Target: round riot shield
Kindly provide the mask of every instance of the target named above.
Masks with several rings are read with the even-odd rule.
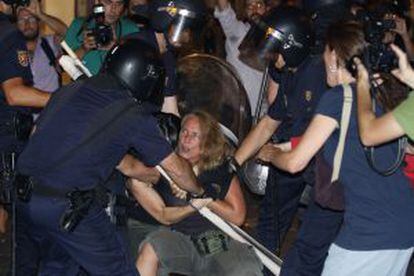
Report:
[[[234,70],[228,63],[216,57],[206,54],[191,54],[180,59],[177,66],[178,82],[177,97],[180,114],[184,115],[196,109],[206,111],[216,118],[220,122],[224,134],[235,146],[244,139],[250,129],[252,121],[250,107],[246,91]]]

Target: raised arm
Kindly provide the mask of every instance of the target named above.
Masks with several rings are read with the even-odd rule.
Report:
[[[60,37],[64,37],[67,30],[67,27],[65,23],[59,19],[53,16],[49,15],[42,11],[40,4],[38,0],[31,0],[29,6],[24,8],[25,9],[36,17],[41,21],[43,22],[54,31],[56,35]]]
[[[357,86],[357,100],[358,122],[359,133],[362,144],[366,146],[372,146],[381,144],[395,139],[404,135],[404,131],[395,119],[391,112],[377,118],[373,110],[370,92],[371,87],[367,70],[359,59],[355,59],[355,63],[357,64],[358,73]]]

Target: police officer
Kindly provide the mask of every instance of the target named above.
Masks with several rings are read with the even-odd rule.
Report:
[[[21,203],[22,214],[30,222],[30,235],[36,240],[49,239],[62,248],[79,265],[92,275],[137,275],[135,267],[127,252],[126,248],[102,207],[102,192],[98,187],[106,180],[120,161],[130,149],[135,150],[142,161],[149,166],[160,164],[178,185],[194,194],[203,193],[187,163],[175,154],[166,140],[162,137],[155,118],[141,104],[159,96],[164,81],[163,70],[157,51],[147,44],[132,39],[110,51],[104,66],[105,70],[93,78],[78,82],[61,89],[56,93],[38,121],[34,132],[18,163],[19,171],[32,186],[31,197],[27,203]],[[63,275],[65,272],[61,266],[49,267],[47,272],[51,275]],[[124,172],[129,176],[138,177],[130,165]]]
[[[242,164],[262,148],[272,136],[274,141],[279,143],[289,141],[291,137],[299,136],[303,133],[310,121],[317,103],[326,87],[325,83],[323,62],[320,56],[314,57],[309,55],[312,42],[312,33],[310,29],[310,22],[304,12],[294,7],[278,7],[270,12],[255,28],[257,32],[263,32],[261,36],[248,36],[262,39],[251,44],[258,45],[257,55],[264,57],[273,57],[274,65],[270,65],[269,72],[271,77],[278,85],[277,97],[268,109],[268,114],[263,117],[256,126],[247,136],[235,154],[235,158],[238,163]],[[257,232],[260,240],[265,246],[273,252],[280,248],[283,238],[290,226],[298,205],[303,189],[307,183],[312,182],[313,178],[309,168],[301,173],[292,175],[272,167],[269,171],[265,195],[261,205]]]
[[[276,100],[270,108],[268,114],[258,126],[260,134],[260,127],[264,128],[271,127],[271,131],[276,129],[275,137],[278,142],[290,141],[292,137],[301,136],[307,127],[322,93],[326,90],[325,77],[325,71],[320,54],[324,48],[323,42],[324,38],[324,31],[330,22],[338,19],[346,14],[345,1],[341,0],[324,0],[316,1],[304,1],[305,7],[313,19],[312,24],[316,32],[314,44],[310,45],[313,53],[296,67],[294,71],[289,70],[282,72],[272,67],[270,71],[273,80],[279,84]],[[286,256],[281,271],[281,275],[320,275],[327,252],[329,246],[335,238],[342,221],[342,213],[322,208],[311,201],[302,220],[301,227],[296,240]],[[305,184],[313,184],[314,178],[311,165],[301,173],[293,175],[275,169],[271,170],[259,224],[259,234],[262,240],[268,243],[273,249],[280,245],[276,235],[283,236],[289,226]],[[286,61],[287,66],[292,60],[282,52],[282,56],[285,60],[278,60],[277,65]],[[263,140],[255,146],[259,149],[267,140]],[[259,154],[266,154],[266,149],[262,149]],[[266,133],[267,136],[262,138],[269,138],[272,133]],[[283,25],[287,22],[279,22],[279,25]],[[270,208],[274,208],[273,212]]]
[[[32,82],[32,78],[30,70],[30,61],[23,35],[17,29],[10,21],[12,14],[12,5],[18,6],[22,1],[12,0],[0,0],[0,106],[0,183],[0,203],[5,205],[9,212],[12,206],[14,190],[12,181],[13,179],[15,158],[22,149],[27,138],[31,130],[31,122],[30,107],[41,107],[45,106],[49,99],[50,95],[31,87]],[[6,220],[0,221],[0,230],[4,232]],[[0,217],[5,218],[5,209],[0,205],[0,211],[3,215]]]
[[[142,40],[152,45],[159,50],[163,60],[163,63],[166,69],[166,81],[164,89],[164,101],[162,109],[163,112],[179,115],[176,94],[176,55],[175,50],[190,42],[191,31],[202,19],[206,12],[206,8],[204,2],[200,0],[176,0],[172,1],[164,0],[156,0],[145,6],[141,5],[136,7],[136,13],[143,17],[148,18],[149,24],[148,28],[128,36]]]

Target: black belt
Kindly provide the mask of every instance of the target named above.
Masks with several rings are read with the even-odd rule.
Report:
[[[15,181],[18,195],[22,195],[35,194],[40,196],[57,198],[66,198],[69,191],[58,188],[47,186],[42,184],[34,178],[30,176],[26,176],[19,173],[16,177]]]

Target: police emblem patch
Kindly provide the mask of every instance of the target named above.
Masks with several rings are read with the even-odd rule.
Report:
[[[30,63],[30,59],[29,55],[27,51],[17,51],[17,55],[19,64],[24,67],[28,67]]]
[[[312,100],[312,92],[310,90],[306,90],[308,91],[305,91],[304,96],[305,96],[305,100],[309,102],[310,101]]]

